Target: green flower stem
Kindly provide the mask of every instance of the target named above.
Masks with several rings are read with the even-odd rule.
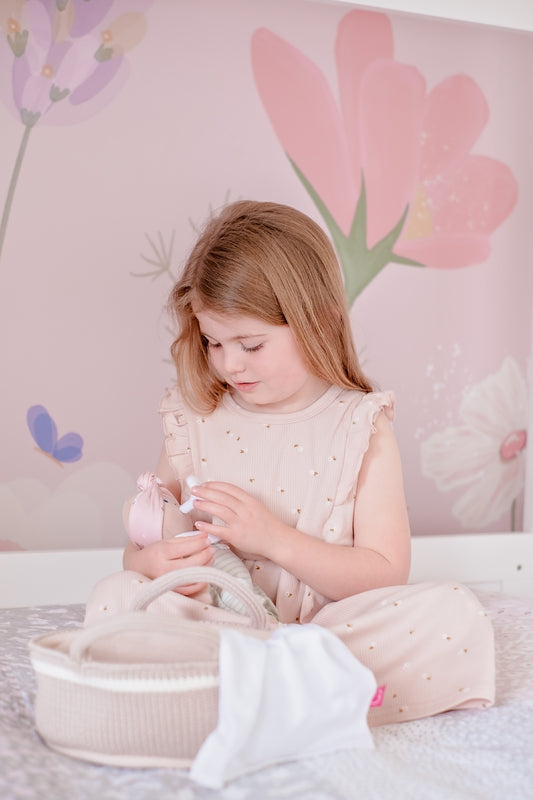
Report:
[[[32,125],[26,125],[13,170],[4,207],[2,218],[0,225],[0,258],[1,255],[9,217],[16,187],[28,141]]]
[[[393,249],[402,231],[409,209],[407,205],[397,225],[370,250],[367,246],[367,235],[366,194],[364,180],[349,234],[345,235],[336,222],[320,197],[296,164],[291,160],[293,168],[321,214],[330,232],[340,262],[344,277],[345,290],[349,308],[363,290],[386,265],[392,262],[420,266],[424,266],[418,262],[404,258],[393,253]]]
[[[516,530],[516,497],[512,502],[511,508],[510,519],[510,528],[511,532],[515,532]]]

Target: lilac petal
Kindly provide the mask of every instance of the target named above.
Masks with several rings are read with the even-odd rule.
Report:
[[[27,50],[33,51],[33,57],[36,58],[38,53],[42,51],[47,51],[52,41],[52,28],[53,12],[51,7],[52,3],[47,3],[42,0],[29,0],[26,4],[27,25],[29,32],[28,46]]]
[[[30,431],[36,443],[40,449],[47,453],[52,453],[56,445],[57,439],[57,428],[55,423],[47,411],[43,406],[37,405],[29,408],[27,414],[27,423]]]
[[[13,97],[15,104],[20,111],[23,106],[23,95],[25,86],[31,75],[28,62],[25,56],[13,60],[12,75]]]
[[[95,96],[111,82],[121,67],[123,62],[123,57],[119,57],[104,62],[100,62],[90,77],[78,86],[72,93],[69,99],[72,105],[78,105],[87,101]]]
[[[70,31],[70,36],[74,38],[80,37],[92,30],[99,24],[109,11],[113,5],[113,0],[76,0],[71,0],[75,8],[74,22]]]

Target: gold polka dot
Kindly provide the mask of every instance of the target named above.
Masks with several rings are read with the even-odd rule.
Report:
[[[203,463],[207,462],[207,459],[204,457],[202,457],[201,460],[201,462],[205,462]]]
[[[108,606],[106,605],[102,607],[103,612],[104,611],[107,611],[108,610]]]
[[[415,630],[413,629],[409,631],[409,634],[412,635],[415,633]]]
[[[210,608],[209,606],[204,606],[204,611],[208,611]]]
[[[351,629],[352,628],[353,628],[352,624],[350,623],[346,623],[346,627]]]
[[[311,470],[311,473],[309,473],[313,476],[318,476],[319,472],[315,470]]]
[[[249,477],[249,482],[252,483],[256,482],[255,481],[255,478],[251,477],[250,479]]]
[[[255,568],[256,570],[260,570],[261,568],[261,566],[260,565],[256,565]]]
[[[287,592],[286,595],[288,597],[292,597],[293,595],[293,593],[291,592]]]

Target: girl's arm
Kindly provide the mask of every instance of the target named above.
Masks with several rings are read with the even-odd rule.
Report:
[[[317,591],[332,600],[339,600],[360,592],[384,586],[402,584],[407,581],[410,565],[410,530],[404,494],[400,457],[391,424],[384,414],[380,414],[359,474],[354,513],[354,548],[328,543],[285,525],[259,502],[240,489],[229,484],[210,482],[194,488],[194,494],[202,498],[194,504],[196,508],[224,520],[226,527],[203,522],[196,523],[199,529],[219,536],[238,551],[270,559]]]
[[[131,541],[126,545],[123,556],[123,568],[140,573],[151,579],[176,569],[192,566],[210,566],[213,562],[213,550],[205,533],[200,532],[196,537],[166,538],[141,548]],[[156,473],[164,485],[176,498],[180,503],[180,485],[174,476],[163,448]],[[177,516],[174,534],[191,530],[191,522],[189,516],[183,515],[183,519]],[[195,594],[204,588],[203,584],[193,584],[181,587],[176,591],[185,595]],[[134,498],[130,498],[125,504],[123,514],[126,524],[131,504]],[[181,520],[182,526],[178,527]]]

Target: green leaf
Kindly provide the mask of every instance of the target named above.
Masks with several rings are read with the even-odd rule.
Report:
[[[312,185],[293,160],[288,158],[299,179],[315,204],[330,232],[340,263],[344,278],[345,289],[349,307],[362,291],[388,263],[396,263],[417,266],[425,266],[421,263],[394,254],[393,249],[401,234],[410,207],[406,205],[401,217],[392,230],[369,250],[367,244],[367,213],[366,190],[364,175],[362,175],[361,190],[348,236],[343,233],[327,207]]]

